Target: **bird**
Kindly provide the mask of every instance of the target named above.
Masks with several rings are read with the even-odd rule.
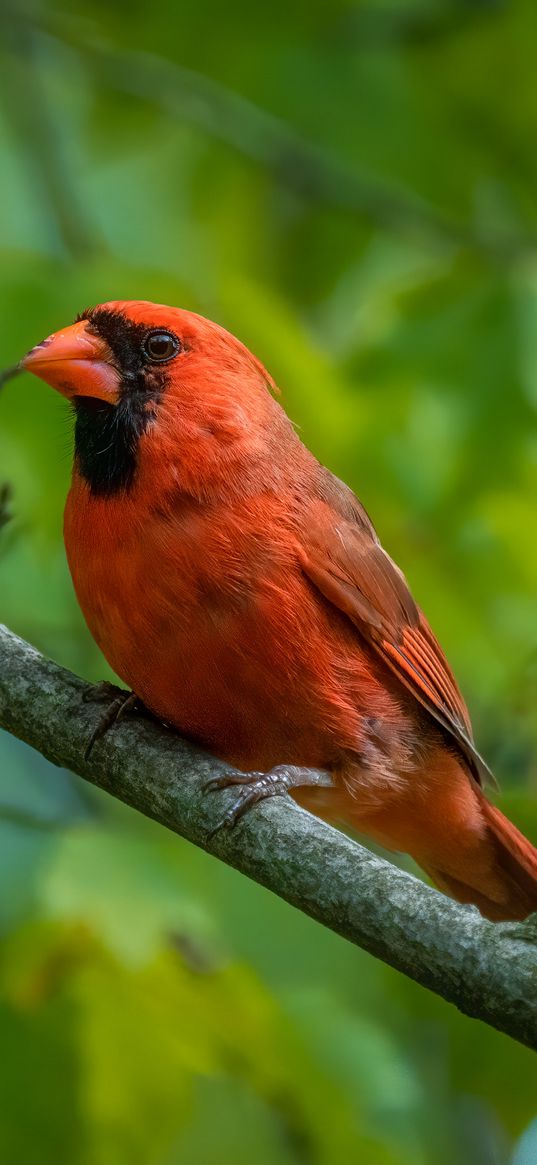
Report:
[[[223,821],[230,827],[260,799],[285,793],[329,822],[347,827],[390,851],[408,853],[443,893],[477,908],[492,921],[523,919],[537,909],[537,850],[486,796],[488,768],[475,746],[469,714],[452,671],[401,570],[383,548],[371,520],[355,494],[312,455],[278,401],[278,388],[260,361],[224,327],[188,310],[149,302],[115,300],[83,311],[73,323],[34,346],[19,364],[67,397],[74,414],[74,460],[64,519],[66,553],[77,598],[90,631],[108,663],[127,688],[153,715],[234,767],[212,786],[236,785],[237,799]]]

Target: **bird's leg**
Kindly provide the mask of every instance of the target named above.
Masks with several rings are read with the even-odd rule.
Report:
[[[108,705],[101,714],[96,725],[89,738],[84,753],[84,760],[88,759],[95,744],[102,736],[128,712],[133,710],[139,699],[134,692],[121,689],[108,681],[104,681],[95,685],[84,694],[83,698],[84,702],[107,699]]]
[[[238,796],[209,835],[212,836],[222,828],[232,828],[249,809],[260,801],[276,796],[287,795],[291,788],[303,786],[322,787],[332,787],[335,782],[328,771],[311,768],[288,765],[279,765],[266,772],[256,771],[246,773],[232,772],[208,781],[205,786],[205,792],[211,792],[232,787],[237,787]]]

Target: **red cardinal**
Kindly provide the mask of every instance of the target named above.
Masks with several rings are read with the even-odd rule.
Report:
[[[189,311],[139,301],[106,303],[32,349],[22,364],[69,398],[75,413],[74,473],[65,513],[65,545],[76,592],[88,626],[112,668],[153,713],[251,776],[239,781],[238,813],[262,796],[294,787],[297,800],[326,818],[347,823],[389,849],[409,852],[441,889],[493,919],[522,918],[537,908],[537,851],[486,798],[481,788],[487,769],[475,748],[468,712],[445,657],[396,564],[387,556],[359,499],[306,450],[272,392],[274,385],[259,361],[226,330]]]

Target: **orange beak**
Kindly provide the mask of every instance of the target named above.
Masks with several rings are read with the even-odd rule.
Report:
[[[112,354],[106,343],[88,329],[87,321],[80,321],[52,335],[33,348],[22,360],[20,367],[34,373],[69,399],[76,396],[93,397],[115,403],[118,398],[120,387],[120,376],[113,363]]]

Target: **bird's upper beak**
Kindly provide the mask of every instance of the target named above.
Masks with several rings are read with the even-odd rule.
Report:
[[[30,350],[21,362],[21,368],[34,373],[69,399],[76,396],[93,397],[113,403],[118,399],[120,386],[120,376],[113,364],[112,354],[106,343],[89,329],[87,321],[80,321],[52,335]]]

